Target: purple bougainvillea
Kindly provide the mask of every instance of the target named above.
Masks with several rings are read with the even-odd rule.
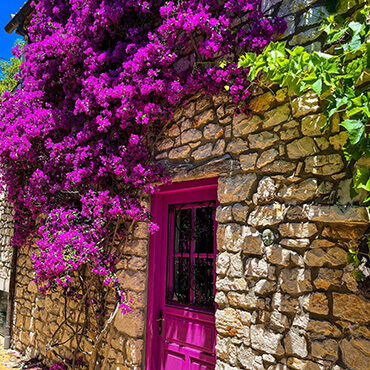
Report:
[[[284,31],[286,25],[282,19],[264,17],[260,10],[261,0],[140,1],[128,0],[40,0],[34,4],[35,14],[30,27],[31,44],[25,47],[21,74],[23,88],[12,93],[4,93],[0,109],[0,160],[3,182],[14,205],[16,226],[13,242],[20,245],[36,239],[39,251],[33,255],[37,284],[43,292],[60,286],[67,290],[72,287],[77,272],[83,266],[102,279],[105,285],[115,287],[124,313],[130,307],[115,274],[117,255],[110,246],[127,234],[125,219],[150,221],[149,212],[140,200],[141,195],[156,192],[155,185],[166,180],[159,166],[152,161],[151,151],[153,138],[172,117],[175,107],[195,93],[215,94],[228,85],[235,102],[246,101],[250,95],[245,70],[237,68],[236,57],[246,50],[259,51],[271,41],[274,33]],[[150,222],[149,231],[155,231],[157,226]],[[226,66],[220,67],[221,60],[228,60]]]

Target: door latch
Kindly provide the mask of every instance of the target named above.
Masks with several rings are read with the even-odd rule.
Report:
[[[163,317],[163,312],[161,309],[159,312],[159,316],[156,320],[158,323],[159,324],[158,329],[159,336],[163,335],[162,334],[163,326],[163,322],[165,319]]]

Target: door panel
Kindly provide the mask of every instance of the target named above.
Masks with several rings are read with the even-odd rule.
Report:
[[[161,192],[153,197],[152,206],[153,217],[160,227],[160,231],[151,238],[149,261],[149,282],[148,301],[146,370],[213,370],[215,366],[215,348],[216,336],[214,312],[216,241],[215,237],[216,225],[214,221],[217,195],[217,179],[209,179],[163,187]]]
[[[164,328],[163,333],[164,337],[164,341],[172,342],[181,345],[201,350],[205,352],[212,353],[214,349],[215,327],[213,316],[209,315],[205,315],[201,318],[195,318],[191,316],[184,316],[182,310],[172,309],[170,311],[164,314]],[[174,315],[173,311],[179,311]]]

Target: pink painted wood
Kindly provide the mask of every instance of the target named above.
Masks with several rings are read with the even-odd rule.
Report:
[[[214,310],[201,309],[190,305],[178,305],[171,303],[166,303],[166,288],[168,217],[168,206],[171,204],[188,203],[213,200],[217,200],[217,178],[179,183],[163,186],[158,194],[154,195],[152,199],[152,212],[154,219],[160,226],[160,231],[154,234],[150,239],[148,289],[147,325],[146,332],[146,353],[145,370],[213,370],[215,366],[215,350],[216,336]],[[161,311],[164,319],[162,335],[159,335],[159,324],[158,320]]]

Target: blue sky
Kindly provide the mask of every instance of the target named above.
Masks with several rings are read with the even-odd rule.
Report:
[[[16,39],[21,37],[14,33],[10,35],[5,32],[4,28],[6,24],[10,21],[10,14],[14,14],[18,12],[18,11],[24,4],[25,0],[0,0],[0,57],[9,59],[12,56],[11,49]]]

